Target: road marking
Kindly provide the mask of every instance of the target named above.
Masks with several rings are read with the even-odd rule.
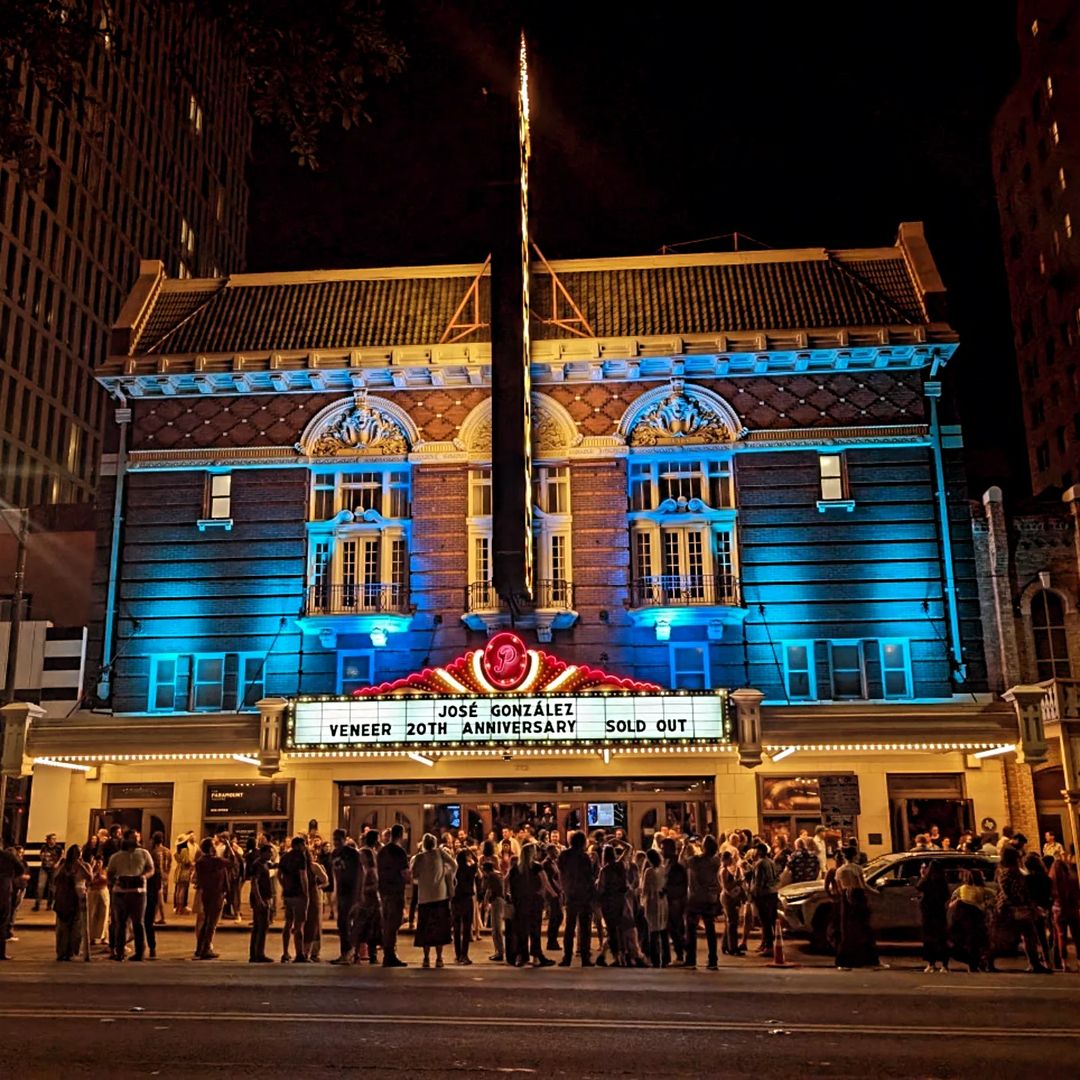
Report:
[[[353,1026],[489,1027],[606,1030],[640,1030],[641,1021],[616,1018],[538,1017],[534,1015],[517,1017],[474,1017],[395,1014],[370,1014],[366,1015],[295,1012],[282,1013],[266,1012],[159,1011],[149,1009],[141,1013],[113,1010],[24,1008],[0,1008],[0,1019],[20,1020],[43,1019],[55,1022],[66,1020],[133,1021],[143,1020],[196,1022],[229,1021],[262,1024],[326,1023]],[[650,1029],[680,1032],[747,1032],[760,1034],[778,1028],[789,1034],[888,1036],[910,1036],[911,1025],[865,1024],[818,1024],[799,1021],[753,1020],[728,1020],[670,1021],[652,1019],[648,1022]],[[939,1035],[953,1039],[1015,1039],[1016,1032],[998,1027],[930,1027],[919,1025],[920,1037]],[[1025,1028],[1025,1034],[1046,1038],[1080,1040],[1080,1028],[1041,1028]]]

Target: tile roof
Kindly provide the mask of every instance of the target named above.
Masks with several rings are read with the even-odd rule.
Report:
[[[900,326],[926,323],[921,291],[899,247],[858,251],[805,250],[698,256],[659,256],[637,259],[581,260],[535,264],[531,284],[534,338],[570,338],[575,332],[552,321],[553,271],[600,338],[616,338]],[[243,275],[219,282],[166,280],[155,293],[132,354],[177,355],[437,345],[475,278],[479,266],[296,274]],[[481,321],[490,323],[490,280],[480,281]],[[489,326],[457,338],[463,342],[491,340]],[[556,290],[557,310],[562,319],[573,315],[568,304]]]

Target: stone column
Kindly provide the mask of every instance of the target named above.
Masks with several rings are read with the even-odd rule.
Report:
[[[1010,686],[1021,677],[1019,655],[1009,576],[1009,553],[1008,530],[1003,507],[1003,497],[1000,487],[991,486],[983,496],[987,527],[988,586],[992,597],[992,621],[993,640],[985,640],[987,650],[993,649],[1000,669],[1001,683],[991,689]]]
[[[260,714],[259,741],[259,771],[261,775],[272,776],[280,771],[281,748],[283,739],[287,702],[284,698],[271,697],[259,700],[257,704]]]
[[[1011,824],[1030,838],[1038,836],[1037,814],[1031,766],[1046,762],[1048,749],[1044,730],[1042,704],[1048,688],[1037,685],[1017,685],[1006,691],[1001,697],[1013,705],[1017,715],[1018,731],[1015,760],[1003,762],[1003,774]]]
[[[735,730],[735,739],[737,744],[740,764],[748,768],[754,768],[762,763],[762,737],[760,704],[764,697],[763,692],[747,687],[734,690],[730,696],[736,707]]]

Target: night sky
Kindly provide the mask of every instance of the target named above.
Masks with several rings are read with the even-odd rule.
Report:
[[[963,341],[945,379],[953,408],[965,426],[972,494],[994,481],[1016,496],[1027,484],[1012,338],[989,151],[989,125],[1018,67],[1012,3],[749,4],[611,4],[577,2],[536,5],[530,18],[533,133],[531,234],[548,258],[650,254],[668,245],[739,231],[768,247],[891,245],[900,220],[922,220],[950,296],[950,316]],[[390,5],[410,55],[407,72],[371,96],[372,123],[348,133],[330,132],[317,175],[295,167],[278,132],[259,130],[251,172],[253,198],[248,268],[253,271],[482,261],[489,249],[484,216],[486,183],[495,172],[483,87],[490,82],[498,47],[491,21],[492,4],[420,2]],[[730,239],[682,247],[686,251],[730,250]]]

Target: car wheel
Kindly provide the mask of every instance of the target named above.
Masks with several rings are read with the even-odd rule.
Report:
[[[811,924],[810,951],[817,953],[832,954],[834,950],[834,944],[831,939],[831,927],[833,912],[833,903],[824,903],[819,906],[815,912]]]

